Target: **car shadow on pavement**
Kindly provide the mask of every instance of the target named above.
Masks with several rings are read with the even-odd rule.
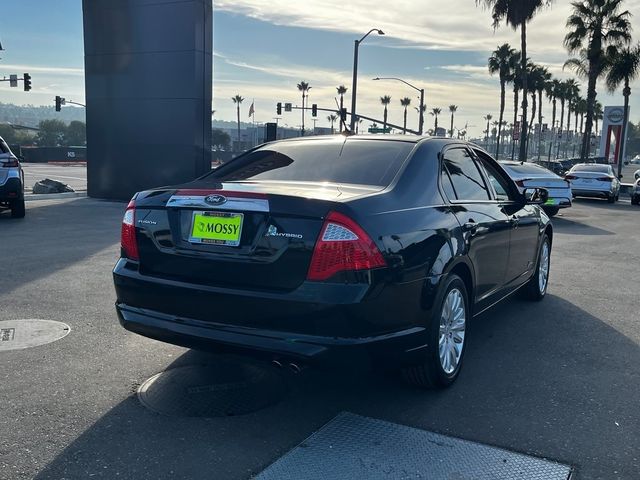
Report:
[[[532,303],[517,299],[507,301],[479,317],[470,325],[465,365],[457,382],[445,391],[425,391],[406,386],[394,376],[376,374],[348,368],[333,372],[311,368],[290,379],[290,391],[281,402],[254,413],[224,418],[186,418],[162,416],[142,407],[134,393],[114,401],[114,406],[76,438],[37,475],[39,480],[67,478],[180,479],[249,479],[343,410],[545,457],[576,466],[579,478],[632,478],[640,470],[637,404],[640,393],[639,377],[640,349],[637,343],[578,306],[551,294],[542,303]],[[140,342],[124,342],[125,348],[113,354],[124,361],[113,365],[124,386],[133,377],[141,384],[151,373],[127,359],[136,355]],[[190,350],[162,369],[216,361],[211,354]],[[73,414],[59,411],[60,429],[65,429],[65,417]],[[75,408],[89,408],[75,398]]]
[[[597,227],[566,217],[560,217],[556,216],[552,220],[555,233],[559,233],[575,235],[615,235],[614,232]]]
[[[37,201],[28,203],[26,217],[22,219],[12,219],[9,212],[0,212],[0,236],[2,247],[2,254],[0,258],[0,271],[12,273],[0,277],[0,294],[9,293],[32,281],[43,279],[56,272],[83,261],[110,246],[117,254],[119,241],[122,215],[125,205],[119,202],[110,202],[84,198],[77,198],[63,201]]]

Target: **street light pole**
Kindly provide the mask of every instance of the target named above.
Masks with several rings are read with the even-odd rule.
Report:
[[[352,97],[350,130],[353,134],[355,132],[356,118],[356,103],[357,83],[357,79],[358,57],[359,46],[366,38],[370,34],[375,31],[380,35],[384,35],[384,32],[382,30],[374,28],[368,32],[359,40],[355,40],[354,49],[354,63],[353,68],[352,91]]]
[[[424,121],[424,89],[419,88],[402,79],[395,77],[377,77],[372,80],[394,80],[399,81],[416,90],[420,93],[419,120],[419,125],[418,132],[419,130],[419,135],[423,135]]]

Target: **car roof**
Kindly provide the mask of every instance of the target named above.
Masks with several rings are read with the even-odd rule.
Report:
[[[332,135],[319,135],[304,137],[296,137],[276,140],[275,142],[309,142],[326,140],[343,136],[347,141],[352,140],[396,141],[411,143],[422,143],[426,141],[444,141],[456,143],[470,144],[468,142],[447,137],[420,136],[412,134],[359,134],[346,136],[339,134]]]

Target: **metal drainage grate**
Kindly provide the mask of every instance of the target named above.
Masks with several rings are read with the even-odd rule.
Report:
[[[5,351],[16,350],[48,344],[64,337],[70,332],[70,328],[67,324],[60,322],[48,320],[34,319],[22,319],[14,320],[0,321],[0,352]]]
[[[215,417],[241,415],[260,410],[278,402],[286,391],[286,384],[281,374],[269,365],[242,359],[221,357],[207,364],[179,367],[162,372],[148,379],[138,388],[138,398],[144,406],[158,413],[171,416],[194,417]]]
[[[369,480],[396,479],[454,480],[566,480],[570,478],[571,468],[565,465],[493,447],[348,413],[341,413],[321,429],[259,474],[254,480],[304,479],[309,480],[351,480],[360,478]]]

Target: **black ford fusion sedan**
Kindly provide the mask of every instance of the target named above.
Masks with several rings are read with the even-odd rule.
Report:
[[[521,193],[499,164],[478,147],[454,139],[390,136],[316,137],[268,143],[246,153],[191,183],[137,193],[126,208],[122,225],[122,257],[114,268],[118,318],[126,329],[156,339],[185,346],[266,356],[279,362],[340,364],[365,359],[374,366],[400,368],[405,379],[418,386],[448,387],[459,374],[468,338],[467,329],[470,319],[518,290],[534,301],[544,298],[548,283],[553,230],[549,219],[537,206],[546,200],[544,190],[530,188]]]

